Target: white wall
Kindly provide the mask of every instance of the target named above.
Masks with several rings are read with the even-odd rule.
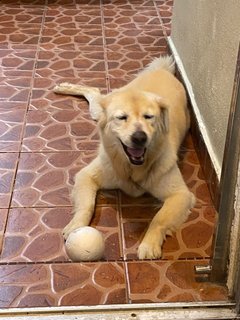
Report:
[[[172,31],[170,39],[173,43],[180,57],[189,80],[191,84],[199,112],[205,127],[205,132],[208,136],[215,159],[211,159],[221,167],[222,163],[229,111],[232,93],[240,35],[240,0],[175,0],[174,5],[172,25]]]

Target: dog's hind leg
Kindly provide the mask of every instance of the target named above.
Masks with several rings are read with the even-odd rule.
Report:
[[[89,109],[91,116],[94,120],[98,120],[100,112],[102,111],[102,109],[99,104],[100,99],[102,96],[99,89],[94,87],[90,87],[79,85],[69,83],[65,82],[58,85],[54,87],[53,91],[58,94],[68,95],[81,96],[85,97],[86,99],[89,103]]]

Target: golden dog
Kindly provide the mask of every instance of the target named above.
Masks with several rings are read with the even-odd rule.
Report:
[[[67,83],[63,83],[53,89],[57,93],[84,96],[89,102],[90,113],[93,119],[97,120],[100,136],[100,145],[97,157],[76,175],[74,188],[72,193],[74,205],[74,214],[73,218],[63,231],[65,238],[75,229],[89,224],[94,212],[96,194],[99,189],[113,189],[117,188],[134,197],[140,196],[147,192],[165,203],[152,220],[138,249],[138,259],[156,259],[161,257],[161,247],[166,235],[176,230],[187,218],[190,210],[196,200],[185,184],[177,165],[177,155],[178,149],[189,127],[189,116],[186,104],[186,95],[183,86],[174,76],[174,62],[170,56],[164,56],[154,60],[129,84],[106,95],[102,95],[97,88],[86,87]]]

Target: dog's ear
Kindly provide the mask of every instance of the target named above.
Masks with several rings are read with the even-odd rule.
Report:
[[[102,103],[102,97],[100,96],[91,101],[88,102],[90,102],[89,107],[89,111],[92,118],[94,120],[98,122],[102,116],[102,115],[104,112],[104,110],[101,101]]]
[[[169,113],[168,108],[169,110],[169,105],[165,98],[162,98],[162,97],[158,95],[153,93],[145,92],[145,96],[146,95],[153,101],[158,104],[160,112],[160,122],[159,124],[162,132],[164,133],[168,133],[169,127]]]
[[[92,119],[96,121],[100,127],[100,128],[104,128],[106,124],[106,110],[103,97],[105,96],[100,96],[91,101],[91,102],[89,105],[89,111],[92,118]]]
[[[169,116],[168,105],[161,97],[159,101],[160,115],[160,124],[162,131],[164,134],[168,133],[169,129]]]

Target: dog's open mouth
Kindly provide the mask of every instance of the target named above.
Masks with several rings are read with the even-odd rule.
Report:
[[[137,165],[142,165],[144,162],[144,157],[146,149],[147,148],[135,148],[129,147],[125,145],[121,142],[124,150],[129,159],[132,164]]]

